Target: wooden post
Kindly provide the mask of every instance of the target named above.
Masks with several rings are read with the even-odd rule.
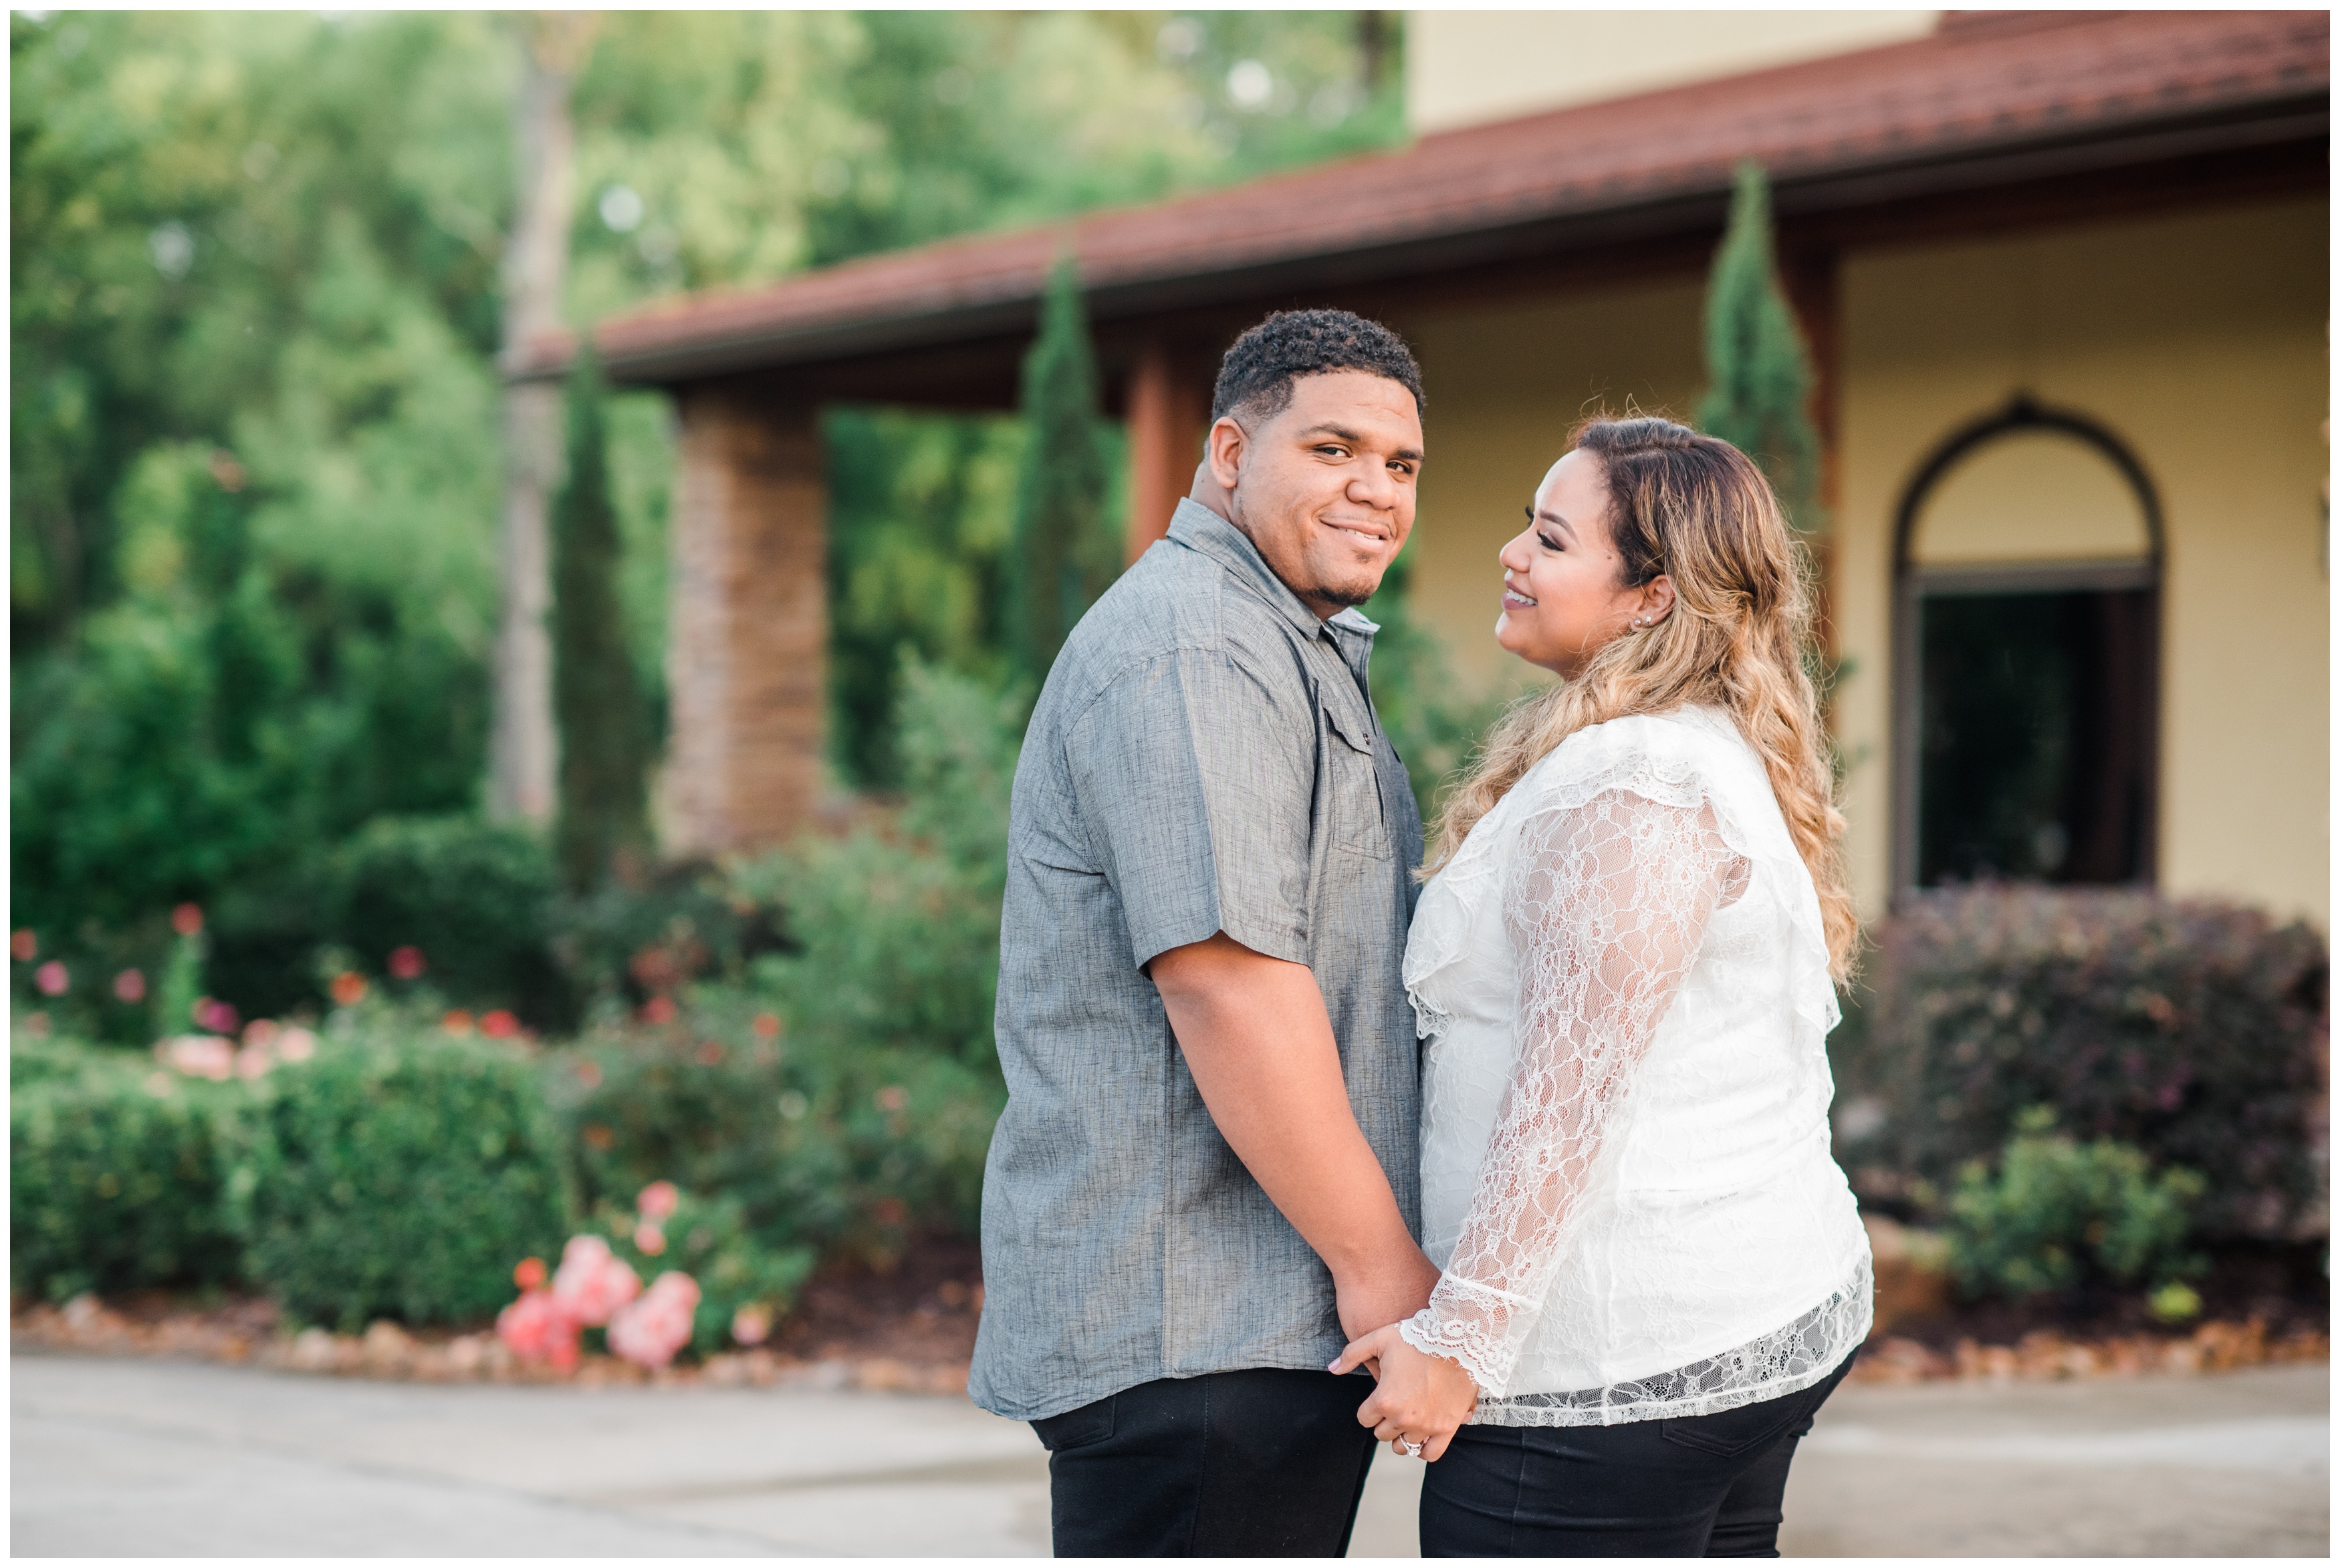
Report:
[[[1127,402],[1129,469],[1125,558],[1133,563],[1153,542],[1164,537],[1178,501],[1189,493],[1208,422],[1209,385],[1185,370],[1162,344],[1152,341],[1140,350],[1132,370]]]
[[[671,719],[662,826],[669,853],[706,854],[774,847],[807,826],[818,802],[823,777],[827,637],[826,457],[814,409],[775,405],[730,390],[692,389],[680,396],[680,489],[672,525],[668,670]]]

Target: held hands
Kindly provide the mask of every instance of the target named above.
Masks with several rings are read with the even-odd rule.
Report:
[[[1426,1354],[1405,1342],[1393,1323],[1353,1341],[1329,1368],[1334,1374],[1344,1374],[1361,1366],[1375,1366],[1378,1387],[1358,1410],[1358,1423],[1373,1427],[1376,1440],[1391,1442],[1394,1453],[1435,1462],[1443,1455],[1453,1434],[1473,1411],[1479,1393],[1472,1378],[1454,1361]]]
[[[1377,1327],[1407,1319],[1428,1305],[1441,1271],[1406,1238],[1401,1238],[1403,1245],[1373,1260],[1373,1266],[1334,1270],[1336,1307],[1342,1330],[1351,1340],[1361,1339]]]

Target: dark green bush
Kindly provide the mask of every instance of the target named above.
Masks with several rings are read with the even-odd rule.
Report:
[[[2195,1223],[2203,1239],[2312,1238],[2326,1231],[2325,1157],[2315,1110],[2324,1084],[2319,1051],[2328,962],[2324,939],[2302,922],[2278,926],[2262,912],[2204,901],[2173,902],[2138,892],[1990,886],[1920,894],[1877,928],[1863,994],[1830,1045],[1839,1087],[1839,1154],[1862,1197],[1936,1212],[1967,1162],[1995,1156],[2025,1109],[2044,1105],[2074,1137],[2133,1144],[2150,1162],[2198,1171],[2206,1184]]]
[[[2160,1287],[2201,1271],[2205,1261],[2186,1249],[2193,1212],[2206,1185],[2196,1173],[2176,1167],[2154,1174],[2143,1152],[2108,1139],[2084,1145],[2056,1133],[2053,1112],[2038,1107],[2023,1113],[1995,1165],[1973,1160],[1963,1169],[1949,1204],[1945,1231],[1951,1273],[1962,1296],[1997,1295],[2018,1300],[2046,1294],[2070,1294],[2093,1284],[2129,1288]]]
[[[357,1039],[329,1041],[312,1062],[272,1073],[253,1109],[230,1183],[233,1215],[247,1246],[247,1273],[296,1317],[353,1329],[382,1315],[414,1323],[482,1320],[511,1298],[511,1269],[525,1255],[557,1257],[576,1210],[559,1132],[546,1109],[535,1068],[516,1049],[398,1027],[375,1019]]]
[[[235,1277],[239,1250],[222,1217],[223,1149],[245,1092],[241,1085],[215,1085],[160,1071],[150,1061],[51,1044],[12,1052],[10,1119],[12,1289],[61,1300],[83,1291],[227,1283]]]
[[[477,1009],[507,1008],[540,1029],[574,1026],[577,1001],[552,952],[557,892],[550,853],[540,833],[466,815],[380,818],[313,862],[228,895],[215,912],[207,979],[212,991],[250,1016],[274,1015],[321,1001],[315,956],[325,946],[344,950],[362,971],[379,978],[392,950],[411,944],[423,951],[431,990],[451,1003]]]

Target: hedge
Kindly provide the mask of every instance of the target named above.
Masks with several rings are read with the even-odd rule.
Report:
[[[295,1317],[353,1329],[380,1315],[414,1323],[485,1319],[511,1298],[512,1265],[524,1256],[557,1257],[577,1211],[564,1153],[531,1065],[516,1049],[421,1031],[334,1043],[301,1069],[273,1073],[253,1105],[230,1181],[231,1210],[246,1244],[247,1270]]]
[[[2186,1167],[2206,1178],[2196,1233],[2205,1239],[2310,1239],[2326,1233],[2325,1147],[2320,1121],[2328,957],[2324,939],[2304,923],[2277,924],[2260,912],[2205,901],[2169,901],[2141,892],[1988,886],[1919,894],[1877,928],[1863,992],[1830,1045],[1838,1082],[1839,1155],[1865,1199],[1898,1202],[1938,1215],[1964,1163],[1995,1156],[2028,1109],[2047,1107],[2061,1131],[2082,1140],[2111,1139],[2137,1147],[2155,1166]]]
[[[114,1052],[53,1047],[11,1053],[11,1288],[61,1300],[84,1291],[226,1283],[237,1275],[238,1248],[222,1213],[223,1153],[239,1090],[161,1073],[149,1062]]]

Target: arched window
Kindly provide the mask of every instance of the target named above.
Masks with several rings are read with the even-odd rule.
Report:
[[[2160,596],[2165,550],[2159,504],[2139,462],[2116,437],[2085,416],[2018,400],[1950,436],[1918,471],[1899,508],[1895,546],[1894,879],[1903,890],[1989,877],[2090,884],[2151,882],[2155,866]]]

